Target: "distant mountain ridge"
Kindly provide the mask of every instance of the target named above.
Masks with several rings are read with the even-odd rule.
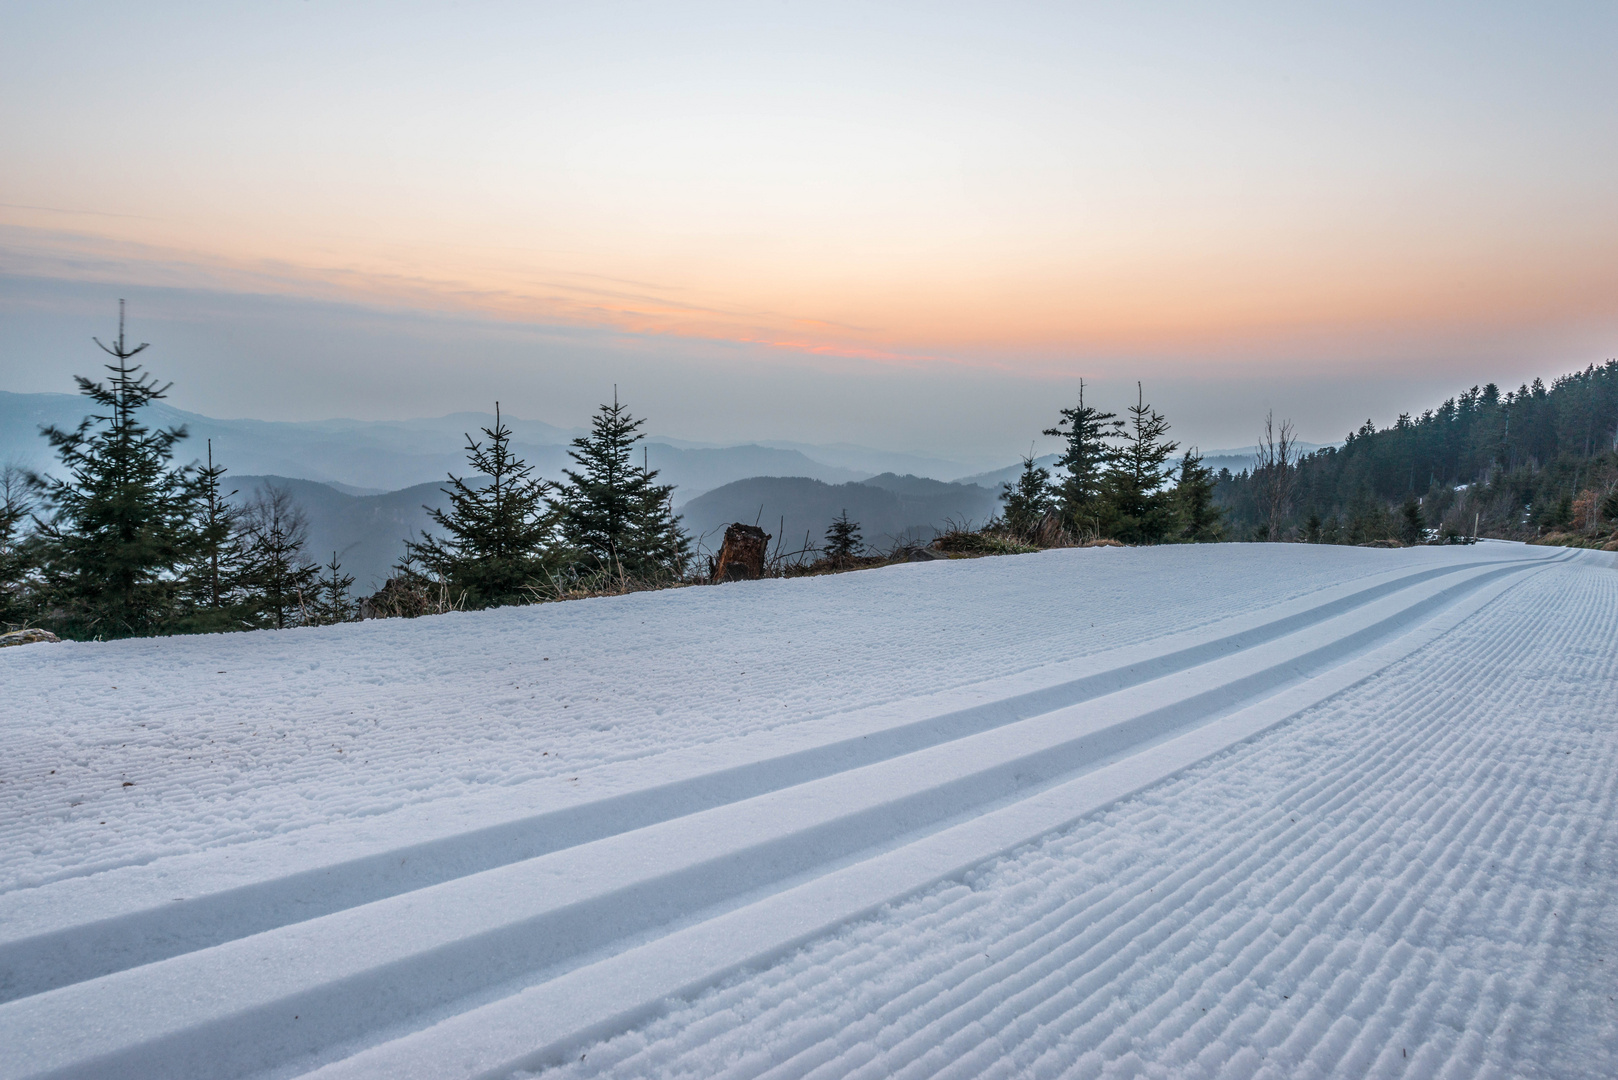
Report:
[[[336,420],[301,422],[219,419],[179,410],[159,401],[147,408],[145,419],[153,427],[185,425],[189,436],[177,449],[178,461],[202,460],[212,439],[214,459],[235,473],[295,477],[371,492],[393,491],[466,471],[466,432],[478,437],[481,426],[494,423],[492,414],[460,413],[434,418],[399,421]],[[800,475],[836,483],[865,478],[882,469],[864,469],[816,460],[801,449],[753,444],[713,447],[675,444],[652,437],[644,443],[648,462],[687,498],[738,479],[761,475]],[[48,445],[37,433],[42,425],[74,428],[89,411],[85,397],[71,394],[16,394],[0,391],[0,461],[14,461],[44,472],[54,465]],[[581,431],[507,416],[503,417],[514,433],[513,449],[546,478],[557,480],[571,463],[566,446]],[[869,451],[878,461],[892,455]],[[846,447],[831,456],[847,458]]]
[[[151,405],[145,419],[153,426],[185,425],[190,437],[177,448],[179,461],[201,460],[211,439],[215,461],[228,469],[224,482],[244,499],[267,484],[286,488],[310,518],[309,556],[324,563],[334,551],[366,592],[380,586],[403,551],[405,541],[431,526],[427,508],[442,508],[447,475],[466,475],[465,435],[493,422],[493,416],[474,412],[403,421],[332,420],[304,422],[220,420],[158,404]],[[781,442],[720,446],[652,438],[642,444],[647,462],[675,489],[675,503],[688,530],[714,548],[728,523],[758,521],[791,549],[821,539],[830,520],[844,510],[861,523],[867,543],[886,548],[902,538],[927,539],[951,522],[980,524],[998,513],[1001,484],[1014,481],[1022,464],[961,477],[962,465],[923,455],[884,452],[847,444],[827,446]],[[71,394],[0,394],[0,458],[47,472],[55,463],[38,431],[42,425],[76,426],[90,408],[85,397]],[[566,445],[579,431],[505,415],[514,433],[513,449],[546,478],[557,480],[571,463]],[[1214,468],[1250,469],[1254,447],[1210,452],[1204,460]],[[890,463],[908,467],[871,472],[858,466]],[[1038,457],[1038,463],[1052,469],[1058,455]]]
[[[946,482],[888,473],[864,480],[836,485],[805,477],[756,477],[734,482],[692,499],[679,507],[686,528],[712,552],[729,523],[759,524],[789,551],[803,547],[806,536],[811,545],[820,545],[830,521],[846,510],[850,518],[860,523],[866,544],[884,550],[901,539],[924,543],[951,522],[983,524],[998,511],[998,493],[977,485]]]
[[[226,475],[224,491],[236,493],[231,500],[241,506],[269,487],[285,489],[307,517],[309,528],[305,556],[312,562],[326,564],[335,552],[345,572],[354,575],[356,591],[368,594],[381,587],[404,552],[404,544],[432,526],[428,508],[441,509],[448,507],[448,498],[440,489],[448,484],[428,483],[376,495],[351,495],[318,481],[270,475]]]

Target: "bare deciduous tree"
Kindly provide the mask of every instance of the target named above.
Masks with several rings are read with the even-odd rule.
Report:
[[[272,486],[260,489],[246,507],[239,524],[238,543],[245,552],[243,581],[247,588],[248,600],[262,625],[279,629],[309,621],[309,609],[318,591],[320,568],[307,560],[304,549],[307,541],[308,519],[286,488]]]
[[[1275,541],[1281,540],[1281,522],[1286,511],[1296,473],[1298,454],[1294,429],[1289,419],[1276,426],[1272,411],[1266,414],[1263,437],[1258,445],[1254,468],[1254,478],[1268,514],[1268,540]]]

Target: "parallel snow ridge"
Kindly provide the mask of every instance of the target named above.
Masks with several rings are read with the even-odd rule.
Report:
[[[1517,569],[1491,560],[1472,560],[1376,578],[1364,585],[1328,591],[1319,601],[1259,623],[1169,636],[1160,650],[1129,652],[1127,662],[1086,676],[771,757],[619,795],[262,881],[27,937],[0,940],[0,1002],[206,947],[771,792],[814,781],[1051,713],[1064,732],[1072,724],[1059,711],[1293,636],[1297,641],[1318,625],[1377,604],[1400,626],[1456,592]],[[1038,757],[1013,768],[1017,787],[1067,771],[1104,751],[1092,730],[1073,761],[1053,746],[1030,744],[1018,755]],[[1215,679],[1228,699],[1251,693],[1254,678],[1264,685],[1298,676],[1299,653],[1264,653],[1248,676],[1229,672]],[[1390,629],[1373,619],[1366,629],[1320,636],[1329,651],[1313,662],[1321,665]],[[1146,712],[1140,719],[1103,737],[1120,748],[1175,719]],[[1177,712],[1199,719],[1215,714],[1214,703],[1202,690]],[[1435,590],[1416,606],[1395,594],[1459,576],[1461,582]],[[976,802],[987,801],[998,788],[980,778],[971,781]],[[1142,713],[1131,697],[1129,712]],[[1291,656],[1285,671],[1275,667]]]
[[[834,735],[768,759],[714,755],[710,771],[541,814],[323,867],[31,936],[0,932],[0,1077],[291,1075],[313,1067],[333,1077],[489,1075],[585,1055],[569,1067],[695,1075],[899,1075],[1135,1071],[1279,1074],[1523,1067],[1519,1043],[1550,1055],[1555,1009],[1598,1032],[1604,973],[1587,950],[1614,875],[1612,710],[1618,575],[1570,552],[1414,552],[1398,572],[1312,590],[1291,579],[1273,587],[1290,605],[1158,639],[1049,684],[1003,681],[943,712],[894,708],[878,726],[799,725]],[[665,1019],[602,1044],[591,1041],[640,1024],[671,996],[689,1001]],[[1024,600],[973,593],[1005,622]],[[1582,1066],[1601,1057],[1599,1036],[1563,1054]],[[748,965],[758,973],[698,993]],[[1403,1038],[1397,1063],[1376,1038]],[[1584,750],[1534,758],[1534,746]],[[753,730],[781,726],[767,709]]]
[[[637,1030],[581,1049],[580,1058],[544,1075],[563,1077],[1345,1076],[1589,1076],[1618,1074],[1618,1027],[1613,1009],[1612,884],[1618,869],[1618,741],[1612,732],[1618,672],[1618,576],[1580,563],[1524,583],[1432,647],[1274,732],[1020,853],[812,944],[766,970],[735,978]]]
[[[628,762],[974,682],[1187,629],[1394,568],[1445,565],[1448,552],[1293,551],[1294,545],[1223,545],[1156,551],[1094,549],[942,565],[911,565],[831,578],[749,583],[430,619],[299,630],[3,651],[0,666],[7,707],[0,711],[0,891],[336,823],[349,823],[475,793],[557,788],[607,762]],[[1473,557],[1513,557],[1511,550],[1480,548]]]
[[[1018,720],[1015,708],[985,729],[945,732],[952,737],[845,759],[837,772],[708,809],[676,816],[504,866],[12,1002],[0,1008],[0,1028],[20,1035],[3,1075],[94,1075],[105,1073],[223,1076],[291,1060],[433,1011],[503,981],[698,914],[703,908],[933,829],[1111,760],[1130,759],[1187,725],[1200,724],[1289,685],[1306,684],[1359,653],[1407,633],[1429,615],[1486,586],[1544,572],[1557,555],[1479,566],[1451,561],[1442,572],[1415,572],[1388,588],[1374,587],[1288,624],[1291,634],[1260,633],[1193,657],[1114,682],[1122,688],[1085,706],[1068,705]],[[52,1024],[100,1030],[66,1049],[41,1040]]]

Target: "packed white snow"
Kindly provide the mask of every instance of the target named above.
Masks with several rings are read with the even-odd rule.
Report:
[[[767,1076],[1566,1076],[1618,1074],[1618,908],[1618,568],[1612,555],[1489,545],[1391,551],[1272,544],[1064,551],[311,630],[0,651],[0,1045],[0,1075],[350,1075]]]
[[[1618,864],[1614,795],[1618,716],[1618,573],[1566,573],[1554,584],[1511,592],[1437,648],[1405,660],[1365,686],[1071,829],[829,936],[765,971],[734,979],[639,1030],[593,1047],[555,1076],[1153,1076],[1618,1076],[1618,978],[1611,896]]]

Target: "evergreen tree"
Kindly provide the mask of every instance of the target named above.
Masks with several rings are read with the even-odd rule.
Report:
[[[1189,542],[1217,542],[1223,538],[1223,511],[1213,502],[1216,483],[1213,471],[1202,463],[1202,457],[1193,450],[1186,450],[1178,468],[1178,478],[1171,496],[1172,505],[1178,519],[1178,539]]]
[[[825,534],[825,558],[833,565],[839,567],[846,566],[863,551],[864,546],[859,523],[849,519],[845,508],[838,517],[834,519],[828,527]]]
[[[1103,529],[1112,537],[1128,543],[1158,543],[1170,538],[1175,526],[1170,492],[1164,489],[1175,470],[1167,463],[1179,444],[1164,438],[1169,428],[1166,418],[1144,403],[1143,392],[1138,382],[1138,403],[1128,408],[1129,420],[1121,436],[1122,442],[1104,479]]]
[[[1074,533],[1098,532],[1100,527],[1100,506],[1105,473],[1117,454],[1110,441],[1121,437],[1123,424],[1114,413],[1104,412],[1085,404],[1082,378],[1078,406],[1060,410],[1061,419],[1056,427],[1044,430],[1043,434],[1062,437],[1066,444],[1057,466],[1064,470],[1056,495],[1064,522]]]
[[[1407,544],[1419,544],[1424,537],[1425,524],[1419,503],[1414,495],[1409,495],[1401,506],[1400,529],[1400,539]]]
[[[546,582],[559,561],[555,552],[558,515],[546,497],[553,485],[532,475],[533,469],[510,449],[511,430],[502,423],[498,401],[494,426],[482,428],[488,446],[467,436],[468,463],[488,481],[482,483],[449,476],[449,510],[429,509],[433,521],[448,535],[442,539],[424,533],[419,542],[406,542],[409,554],[425,573],[438,577],[466,606],[476,608],[519,603],[532,599],[531,588]]]
[[[1567,529],[1573,522],[1572,494],[1565,493],[1548,501],[1538,518],[1538,522],[1543,528],[1553,530]]]
[[[1602,518],[1609,522],[1618,522],[1618,487],[1608,493],[1600,505],[1600,511]]]
[[[1037,464],[1031,454],[1023,458],[1023,469],[1014,487],[1010,482],[1002,485],[1001,499],[1004,504],[1003,516],[1007,528],[1016,536],[1023,539],[1032,539],[1046,517],[1056,508],[1056,499],[1051,489],[1049,470]]]
[[[1357,545],[1375,541],[1392,539],[1396,537],[1395,525],[1385,505],[1375,499],[1368,488],[1362,488],[1355,497],[1351,506],[1346,539],[1349,544]]]
[[[223,493],[220,479],[227,470],[214,462],[209,439],[206,465],[191,476],[194,513],[189,536],[187,561],[181,569],[181,602],[180,627],[189,632],[220,631],[239,627],[241,615],[237,604],[243,557],[238,541],[241,510],[229,500],[236,492]]]
[[[0,467],[0,629],[13,629],[25,622],[33,612],[32,580],[33,560],[25,524],[32,510],[33,492],[26,471],[15,465],[8,463]]]
[[[108,638],[156,633],[170,626],[178,584],[175,571],[186,559],[195,492],[186,469],[170,467],[175,444],[187,436],[183,426],[151,431],[137,418],[141,408],[164,397],[170,384],[160,385],[129,360],[149,346],[145,343],[129,349],[124,336],[123,304],[120,300],[119,335],[113,347],[92,339],[117,362],[105,365],[113,376],[104,384],[76,375],[80,391],[104,411],[87,417],[71,432],[51,426],[42,430],[68,472],[64,479],[34,478],[47,516],[39,525],[43,585],[53,630],[73,638]]]
[[[632,465],[633,445],[645,437],[639,430],[645,422],[631,416],[615,395],[612,405],[603,404],[592,421],[591,434],[575,439],[569,452],[578,468],[564,471],[568,481],[552,504],[559,514],[562,537],[572,550],[576,569],[642,577],[677,572],[690,543],[681,530],[668,505],[673,486],[655,484],[658,471]]]
[[[304,554],[307,532],[307,519],[285,488],[271,488],[257,492],[240,519],[238,540],[243,552],[242,580],[246,612],[253,625],[282,629],[311,620],[319,582],[320,567],[307,561]]]
[[[317,579],[311,621],[320,625],[334,624],[353,620],[357,613],[357,607],[350,597],[349,591],[355,580],[353,575],[343,574],[338,555],[334,550],[331,561],[324,567],[325,574]]]
[[[672,501],[673,485],[657,485],[658,470],[650,470],[643,446],[643,461],[636,484],[640,494],[634,512],[629,563],[641,577],[669,575],[678,578],[684,575],[691,556],[691,537],[681,527],[681,517],[674,513]]]

